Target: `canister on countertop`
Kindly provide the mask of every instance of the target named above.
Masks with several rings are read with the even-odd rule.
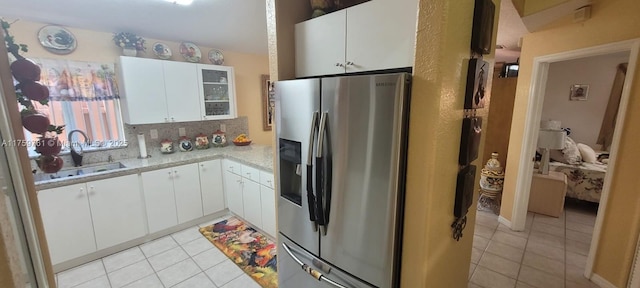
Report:
[[[227,145],[227,143],[225,133],[220,130],[217,130],[217,131],[213,133],[212,140],[212,145],[215,147],[223,147]]]
[[[179,141],[179,147],[180,151],[185,152],[192,151],[193,149],[193,145],[190,139],[185,136],[182,136]]]
[[[165,154],[169,154],[175,152],[173,144],[173,141],[169,139],[164,139],[161,143],[160,149],[161,153]]]
[[[210,145],[209,146],[209,141],[207,136],[205,134],[201,133],[196,136],[196,149],[208,149]]]

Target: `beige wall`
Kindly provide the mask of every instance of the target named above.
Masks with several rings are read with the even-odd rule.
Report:
[[[473,9],[473,1],[423,0],[420,2],[410,118],[409,147],[403,243],[401,287],[466,287],[473,237],[473,226],[468,224],[459,243],[452,238],[450,225],[454,221],[453,210],[458,169],[458,160],[467,65],[469,57]],[[475,202],[469,210],[468,223],[475,223]],[[479,155],[478,159],[471,164],[477,165],[479,174],[483,156]],[[488,108],[478,109],[478,114],[486,119]],[[493,55],[485,55],[484,60],[493,64]],[[498,12],[501,2],[494,0]]]
[[[260,55],[240,53],[229,51],[223,51],[225,58],[224,66],[234,66],[236,81],[236,90],[239,116],[247,116],[249,121],[249,135],[256,144],[272,145],[272,131],[263,131],[262,117],[261,74],[269,74],[268,55]],[[39,44],[36,36],[39,29],[47,24],[20,20],[13,24],[10,32],[15,36],[18,43],[23,43],[29,45],[29,52],[25,53],[27,57],[50,58],[62,58],[82,61],[115,62],[116,58],[121,55],[121,51],[112,41],[112,33],[66,27],[77,37],[78,47],[73,53],[66,55],[58,55],[48,52]],[[170,47],[173,53],[171,61],[184,61],[178,50],[179,42],[153,39],[145,37],[147,50],[145,54],[140,54],[139,57],[155,58],[151,46],[158,41],[165,43]],[[203,55],[201,63],[210,64],[206,56],[211,47],[199,46]]]
[[[501,215],[507,219],[511,219],[516,186],[516,177],[518,173],[527,106],[532,75],[533,59],[536,57],[640,37],[640,18],[636,16],[640,11],[640,1],[634,0],[595,1],[592,12],[592,18],[582,23],[571,23],[569,16],[546,30],[530,34],[524,37],[512,124],[505,184],[502,203]],[[640,223],[640,195],[638,191],[640,179],[637,175],[637,165],[640,161],[640,151],[637,144],[640,139],[640,132],[637,128],[640,124],[640,99],[640,73],[636,73],[631,88],[631,95],[622,133],[622,139],[618,152],[616,165],[611,187],[609,202],[604,220],[600,244],[595,260],[594,272],[618,287],[625,287],[634,252]]]
[[[617,71],[618,64],[629,62],[629,52],[625,52],[559,62],[550,64],[545,92],[541,120],[553,119],[561,121],[563,127],[571,128],[571,138],[577,143],[582,143],[588,145],[596,150],[601,150],[601,145],[596,144],[609,99],[612,87]],[[569,101],[570,87],[574,84],[584,84],[589,85],[587,101]]]

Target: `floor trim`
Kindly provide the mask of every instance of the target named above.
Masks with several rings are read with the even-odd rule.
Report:
[[[511,229],[512,225],[511,221],[510,221],[502,216],[500,215],[498,218],[498,222],[506,226]]]
[[[605,279],[599,275],[594,273],[593,275],[592,273],[591,281],[599,286],[603,288],[616,288],[618,287],[614,285],[609,282]]]

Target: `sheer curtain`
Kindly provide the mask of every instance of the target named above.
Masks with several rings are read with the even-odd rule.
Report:
[[[596,144],[602,144],[602,151],[609,151],[609,148],[612,143],[613,135],[616,123],[621,96],[625,80],[627,68],[627,63],[618,64],[618,67],[612,87],[610,96]]]
[[[57,125],[65,125],[65,132],[58,137],[63,143],[68,144],[67,133],[77,129],[85,131],[92,141],[92,148],[112,147],[124,143],[124,134],[120,110],[119,97],[113,63],[108,64],[51,59],[33,59],[41,68],[41,83],[49,88],[50,98],[48,106],[35,104],[37,111],[49,116],[52,124]],[[26,138],[35,140],[39,135],[31,135],[25,130]]]

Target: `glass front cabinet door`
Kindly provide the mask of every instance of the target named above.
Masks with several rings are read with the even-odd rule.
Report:
[[[200,88],[200,95],[203,105],[201,105],[202,114],[204,120],[208,120],[229,119],[236,118],[237,113],[236,106],[234,79],[234,72],[233,67],[213,65],[198,64],[198,77]]]

